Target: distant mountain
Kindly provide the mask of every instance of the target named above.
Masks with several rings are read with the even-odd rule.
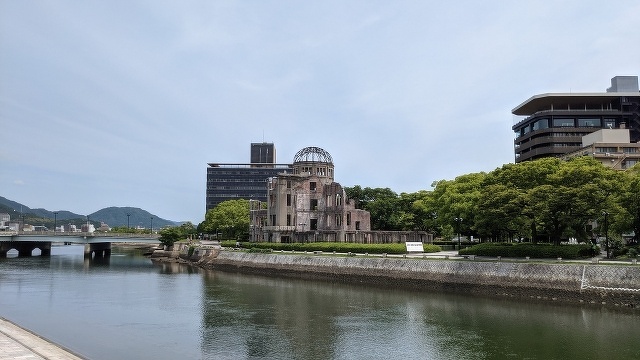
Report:
[[[178,223],[160,218],[146,211],[139,208],[127,207],[109,207],[100,210],[89,215],[91,220],[106,222],[110,227],[119,226],[127,226],[134,227],[138,226],[146,228],[153,226],[155,228],[159,228],[165,226],[175,226],[180,224]]]
[[[165,226],[176,226],[182,223],[163,219],[146,211],[139,208],[127,207],[109,207],[97,211],[88,215],[91,222],[106,222],[110,227],[120,226],[141,227],[148,228],[152,226],[158,228]],[[60,210],[55,212],[40,208],[32,209],[27,206],[0,196],[0,212],[8,212],[13,220],[21,216],[25,216],[25,222],[32,222],[38,224],[44,219],[57,219],[59,225],[65,220],[73,220],[82,219],[86,222],[86,215],[77,214],[69,211]],[[129,218],[126,214],[130,214]]]
[[[19,216],[23,214],[31,214],[37,217],[46,218],[54,218],[54,212],[43,209],[32,209],[27,206],[5,198],[0,196],[0,211],[9,213],[12,217]],[[77,214],[67,211],[57,211],[57,219],[61,220],[72,219],[83,217],[84,215]]]

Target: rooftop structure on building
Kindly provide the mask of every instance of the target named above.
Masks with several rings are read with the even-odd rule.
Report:
[[[292,164],[277,164],[275,147],[273,143],[263,143],[251,143],[250,163],[209,163],[207,170],[206,199],[206,211],[212,209],[220,203],[227,200],[236,200],[241,199],[266,201],[267,195],[267,180],[281,173],[288,173],[292,171]]]
[[[514,149],[516,163],[546,157],[560,157],[579,150],[583,147],[582,140],[583,136],[602,129],[628,129],[630,143],[637,143],[640,139],[640,93],[637,76],[617,76],[611,79],[611,85],[606,92],[598,93],[551,93],[535,95],[512,110],[513,115],[521,117],[512,128],[515,132]]]

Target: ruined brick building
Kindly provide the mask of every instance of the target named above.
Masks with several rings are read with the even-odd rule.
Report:
[[[381,243],[431,240],[430,234],[414,232],[387,232],[371,231],[369,212],[361,209],[356,209],[354,202],[347,198],[344,188],[334,180],[334,166],[331,154],[318,147],[307,147],[297,152],[294,158],[292,173],[282,173],[269,179],[266,207],[259,201],[251,201],[251,227],[250,231],[251,241],[284,242],[340,242]]]

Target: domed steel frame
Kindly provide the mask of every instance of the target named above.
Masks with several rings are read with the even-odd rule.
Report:
[[[317,147],[306,147],[297,152],[294,157],[293,164],[298,163],[319,162],[323,163],[334,164],[331,156],[328,152],[321,148]]]

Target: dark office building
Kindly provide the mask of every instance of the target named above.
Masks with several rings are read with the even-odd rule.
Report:
[[[558,157],[577,150],[582,147],[582,137],[598,130],[603,129],[629,128],[631,142],[638,142],[640,138],[640,94],[637,76],[616,76],[611,81],[611,86],[605,93],[551,93],[535,95],[511,111],[516,116],[527,116],[512,127],[515,133],[514,148],[516,163],[546,157]]]
[[[251,163],[209,163],[207,170],[206,203],[206,211],[210,210],[222,201],[240,199],[267,201],[267,185],[269,179],[279,174],[292,172],[292,164],[276,164],[275,148],[273,143],[251,143]]]
[[[275,152],[275,148],[273,143],[251,143],[251,155],[250,160],[251,164],[271,164],[275,163],[276,157]]]

